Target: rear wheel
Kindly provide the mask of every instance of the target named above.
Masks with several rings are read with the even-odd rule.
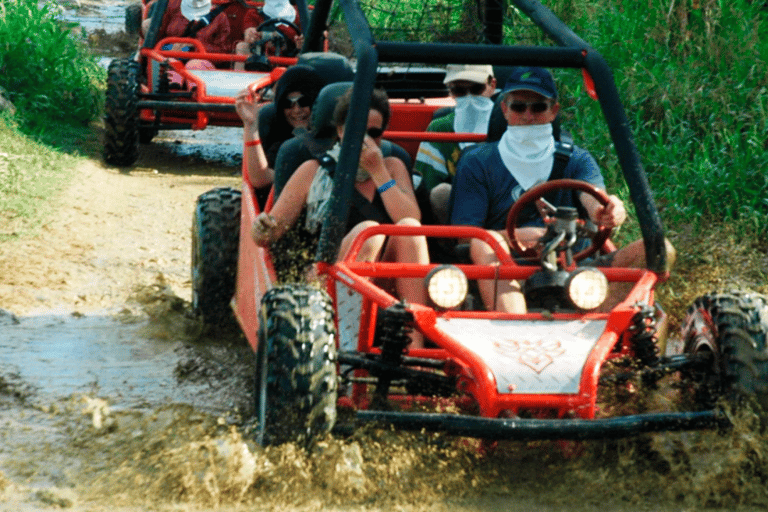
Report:
[[[239,243],[241,202],[241,191],[232,188],[222,187],[207,192],[198,197],[193,220],[192,233],[192,284],[193,298],[192,303],[195,314],[201,318],[205,324],[213,326],[227,326],[233,322],[234,318],[229,304],[235,292]]]
[[[107,163],[118,166],[128,166],[133,164],[138,157],[139,135],[139,111],[138,107],[139,95],[139,63],[131,59],[115,59],[109,64],[105,106],[105,125],[104,158]]]
[[[336,337],[331,300],[324,291],[304,285],[291,284],[273,288],[262,297],[259,321],[259,343],[256,356],[255,410],[258,422],[256,440],[262,445],[272,445],[295,441],[307,443],[317,436],[330,432],[336,420],[337,379],[336,370]]]
[[[746,398],[758,404],[764,411],[768,411],[768,347],[766,341],[768,333],[768,297],[754,293],[730,293],[706,295],[697,299],[687,311],[682,330],[683,351],[688,354],[702,354],[710,356],[711,364],[706,370],[693,373],[694,397],[699,405],[710,408],[718,398],[724,397],[736,403]]]

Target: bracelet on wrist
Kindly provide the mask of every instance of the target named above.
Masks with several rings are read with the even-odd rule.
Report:
[[[377,190],[379,194],[383,194],[383,193],[391,188],[396,185],[396,181],[394,179],[390,179],[390,180],[378,187]]]
[[[260,145],[261,143],[260,139],[256,139],[254,140],[245,142],[244,145],[247,147],[251,147]]]

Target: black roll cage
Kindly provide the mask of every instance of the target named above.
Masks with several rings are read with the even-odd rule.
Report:
[[[637,215],[645,245],[647,269],[659,273],[667,272],[667,259],[663,226],[622,104],[609,66],[600,54],[579,37],[538,0],[512,0],[542,31],[557,43],[560,47],[526,46],[507,46],[484,44],[407,43],[375,40],[357,0],[339,0],[348,30],[352,38],[357,66],[353,84],[352,103],[345,130],[345,136],[335,174],[335,182],[329,217],[323,225],[317,259],[329,263],[334,262],[343,236],[352,195],[360,151],[366,126],[371,94],[376,83],[378,62],[442,64],[451,63],[463,64],[524,65],[558,68],[573,68],[585,70],[592,79]],[[333,0],[317,0],[302,51],[319,51]],[[502,13],[496,0],[486,3],[485,20]],[[498,39],[498,34],[492,33],[491,39]]]

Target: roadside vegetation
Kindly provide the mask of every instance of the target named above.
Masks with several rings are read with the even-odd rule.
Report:
[[[105,74],[88,51],[82,30],[65,26],[55,19],[58,9],[55,3],[32,0],[1,0],[0,5],[0,85],[4,97],[14,105],[15,113],[6,112],[0,115],[0,233],[0,242],[31,231],[56,197],[55,191],[61,187],[75,166],[75,159],[68,153],[74,153],[93,132],[89,125],[100,113],[103,81]]]
[[[662,289],[662,300],[671,303],[673,316],[696,295],[734,283],[764,291],[768,237],[768,62],[768,7],[761,1],[677,0],[552,0],[544,3],[605,57],[611,66],[668,233],[678,250],[678,262],[669,286]],[[42,189],[35,188],[43,181],[53,184],[73,166],[63,153],[74,152],[84,139],[98,137],[90,123],[100,116],[104,73],[87,50],[85,36],[79,28],[67,28],[55,20],[56,5],[34,0],[3,0],[0,4],[0,85],[17,108],[15,117],[0,118],[0,154],[0,189],[0,222],[5,226],[2,237],[25,231],[20,226],[32,223]],[[373,22],[376,37],[405,40],[480,42],[478,12],[475,0],[361,0]],[[572,132],[577,143],[591,150],[604,170],[610,189],[628,197],[597,103],[585,94],[579,72],[562,70],[556,77],[560,86],[564,127]],[[503,29],[505,43],[550,44],[522,14],[507,6]],[[639,227],[629,222],[616,237],[620,244],[639,236]],[[23,155],[34,156],[37,165],[22,165]],[[40,180],[41,166],[51,173]]]

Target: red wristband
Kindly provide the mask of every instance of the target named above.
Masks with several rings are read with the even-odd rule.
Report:
[[[257,140],[248,141],[244,143],[245,148],[246,147],[250,147],[260,145],[261,143],[260,139],[255,139]]]

